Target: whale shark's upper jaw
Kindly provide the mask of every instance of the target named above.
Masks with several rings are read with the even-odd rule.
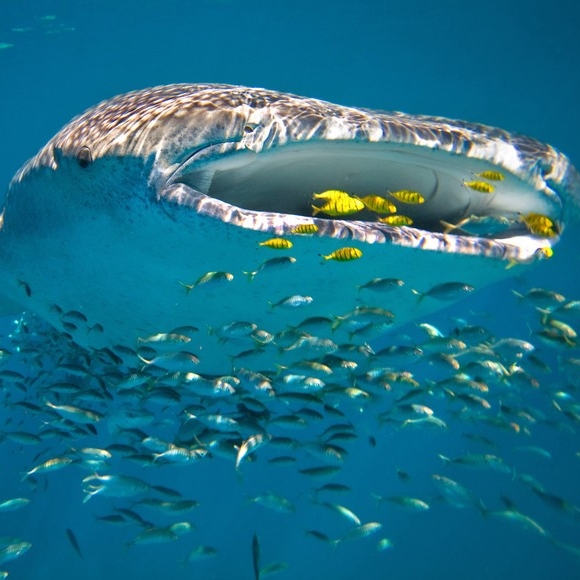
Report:
[[[165,174],[159,196],[246,228],[283,234],[299,224],[315,222],[319,227],[319,235],[341,238],[349,237],[365,241],[382,241],[401,245],[459,253],[477,254],[524,262],[537,257],[544,257],[563,229],[563,206],[561,198],[542,180],[527,181],[489,162],[443,151],[395,143],[336,140],[307,140],[260,148],[259,154],[240,139],[234,142],[216,143],[200,148]],[[414,226],[401,228],[379,222],[379,215],[368,208],[348,216],[333,217],[319,212],[314,220],[313,193],[339,189],[360,198],[370,195],[377,195],[390,200],[397,206],[397,214],[411,218]],[[524,217],[530,213],[548,217],[554,225],[551,235],[537,235],[525,224]],[[419,192],[426,201],[419,204],[400,203],[390,194],[401,190]],[[498,172],[502,179],[488,182],[490,191],[478,191],[468,184],[483,181],[476,176],[486,172]]]

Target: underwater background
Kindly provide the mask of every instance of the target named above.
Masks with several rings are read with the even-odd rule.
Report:
[[[348,443],[348,457],[337,480],[352,489],[346,495],[313,497],[311,492],[327,480],[306,481],[295,465],[271,465],[261,456],[239,476],[231,463],[218,458],[191,466],[123,466],[126,473],[177,491],[201,504],[189,513],[168,515],[135,508],[132,497],[121,501],[98,496],[83,504],[82,479],[92,474],[75,466],[21,481],[21,475],[50,455],[49,447],[62,449],[63,441],[45,440],[38,447],[19,444],[4,436],[0,445],[0,502],[20,496],[32,500],[19,510],[0,510],[0,540],[15,538],[33,544],[26,554],[0,564],[14,578],[241,578],[253,578],[252,537],[259,537],[262,566],[280,563],[268,571],[282,578],[447,578],[580,578],[580,513],[573,508],[580,505],[580,420],[555,411],[556,395],[577,401],[580,381],[561,361],[580,356],[576,347],[546,345],[537,339],[539,316],[532,305],[512,294],[539,287],[561,293],[568,300],[580,300],[579,228],[577,224],[567,229],[552,258],[520,272],[516,266],[511,279],[479,291],[460,303],[421,320],[448,331],[464,324],[484,325],[495,337],[529,340],[550,371],[533,369],[540,387],[522,389],[521,408],[512,411],[519,429],[499,429],[475,422],[467,426],[452,416],[457,407],[437,414],[450,424],[445,432],[411,429],[361,418],[355,426],[356,440]],[[534,137],[557,147],[580,166],[580,66],[580,8],[572,1],[489,0],[485,2],[407,0],[346,2],[233,0],[47,1],[0,0],[0,180],[7,185],[15,171],[71,118],[101,100],[134,89],[175,82],[216,82],[263,87],[360,107],[434,115],[480,122]],[[189,520],[196,528],[172,542],[131,545],[142,527],[97,521],[120,506],[137,511],[160,526]],[[319,502],[348,506],[364,522],[381,522],[379,533],[334,544],[304,532],[315,530],[331,538],[345,537],[353,522]],[[0,428],[3,432],[34,424],[24,408],[12,404],[19,398],[3,378]],[[453,478],[480,499],[457,506],[432,484],[433,473]],[[438,454],[456,458],[468,453],[500,455],[510,470],[445,464]],[[270,492],[290,498],[296,509],[289,511],[248,500]],[[373,495],[422,498],[431,509],[419,510],[373,499]],[[492,515],[512,509],[533,519],[550,538],[533,526]],[[3,320],[2,346],[7,348],[18,329],[13,318]],[[99,427],[89,446],[106,446],[114,440],[106,427]],[[418,343],[426,338],[412,326],[394,332]],[[418,366],[413,375],[422,383],[431,379],[430,369]],[[198,546],[212,546],[218,553],[187,556]],[[522,477],[526,473],[541,483],[542,493]],[[156,406],[161,421],[166,410]]]

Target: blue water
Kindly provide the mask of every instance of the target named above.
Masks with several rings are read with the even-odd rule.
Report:
[[[579,166],[580,10],[573,1],[489,0],[485,2],[407,0],[354,2],[229,0],[43,1],[0,0],[0,42],[14,45],[0,51],[0,181],[7,184],[15,171],[73,116],[101,100],[129,90],[173,82],[220,82],[266,87],[355,106],[439,115],[481,122],[530,135],[559,147]],[[521,409],[535,408],[558,422],[531,425],[531,434],[455,423],[445,432],[399,429],[361,421],[359,439],[349,446],[349,456],[339,480],[353,488],[352,494],[332,500],[352,508],[364,521],[380,521],[384,527],[378,534],[332,547],[303,533],[312,528],[336,538],[348,532],[348,521],[308,501],[308,490],[325,482],[306,482],[293,467],[270,467],[263,458],[245,467],[242,482],[229,462],[218,459],[187,467],[140,468],[132,464],[124,470],[156,484],[169,486],[202,503],[195,511],[172,518],[141,512],[162,525],[188,519],[197,529],[173,543],[126,547],[140,530],[95,522],[94,516],[110,513],[113,506],[131,506],[131,500],[118,501],[96,497],[84,504],[81,479],[91,473],[70,468],[39,476],[36,488],[20,482],[20,473],[35,465],[37,449],[1,441],[0,498],[29,497],[32,503],[18,511],[0,513],[0,536],[13,536],[32,543],[32,548],[20,558],[0,566],[16,578],[216,578],[253,578],[251,545],[254,532],[260,539],[263,565],[278,561],[290,563],[279,578],[447,578],[579,578],[580,558],[533,532],[469,508],[460,509],[437,501],[431,475],[438,472],[457,480],[480,496],[490,511],[506,510],[503,495],[560,541],[580,547],[580,520],[539,500],[516,476],[529,472],[551,493],[580,506],[580,470],[578,425],[556,412],[545,389],[575,390],[557,370],[557,354],[578,357],[578,349],[562,352],[535,342],[539,355],[554,371],[536,374],[541,387],[527,391]],[[579,238],[578,225],[567,230],[552,259],[489,289],[427,320],[449,331],[457,317],[488,327],[496,336],[530,339],[530,328],[537,330],[537,316],[511,293],[539,286],[563,293],[569,299],[580,299],[580,262],[576,248]],[[511,474],[443,465],[437,453],[455,457],[468,451],[497,453],[515,470]],[[246,502],[248,497],[269,491],[288,496],[298,506],[294,514],[277,513]],[[416,496],[431,501],[430,511],[418,514],[387,503],[375,507],[370,494]],[[22,409],[11,407],[5,388],[3,430],[34,424]],[[181,566],[180,562],[192,548],[204,544],[218,548],[217,557]],[[494,450],[461,437],[467,431],[493,437]],[[551,460],[516,448],[534,445],[551,451]],[[112,439],[104,427],[89,445],[106,446]],[[67,539],[66,529],[73,530],[83,553],[80,559]],[[388,537],[395,546],[382,552],[375,547],[379,538]],[[51,444],[61,449],[62,441],[46,440],[40,447],[49,457]],[[428,368],[417,371],[420,381],[431,380]],[[407,482],[396,476],[397,467],[411,475]],[[10,320],[5,322],[4,335],[13,330]],[[376,447],[369,445],[369,435],[376,437]]]

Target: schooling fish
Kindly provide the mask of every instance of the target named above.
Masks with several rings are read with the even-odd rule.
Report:
[[[289,249],[293,247],[293,243],[289,240],[284,238],[271,238],[258,244],[259,246],[273,249],[284,250]]]
[[[268,443],[271,439],[271,435],[263,433],[258,433],[245,440],[238,450],[235,463],[235,469],[238,470],[242,460],[255,451]]]
[[[341,262],[355,260],[361,258],[363,253],[360,249],[352,247],[345,247],[334,251],[330,254],[320,256],[326,261],[331,260]]]
[[[77,539],[73,531],[69,528],[66,529],[66,534],[69,541],[71,545],[77,554],[82,560],[83,558],[82,552],[81,550]]]
[[[376,195],[368,195],[358,199],[360,199],[366,208],[376,213],[383,214],[389,214],[396,213],[397,207],[389,200],[383,197]]]
[[[454,301],[464,297],[475,290],[474,286],[460,282],[446,282],[448,283],[439,284],[422,293],[413,289],[411,291],[419,297],[418,302],[422,302],[423,298],[428,297],[443,301]]]
[[[505,175],[501,171],[487,170],[475,174],[476,177],[493,181],[502,181],[505,179]]]
[[[462,183],[467,187],[475,191],[482,193],[491,193],[495,191],[495,186],[489,183],[482,181],[469,181]]]
[[[260,544],[259,539],[256,533],[254,533],[252,539],[252,560],[254,575],[254,580],[260,580]]]
[[[390,216],[379,218],[379,222],[385,224],[395,227],[411,226],[413,223],[413,219],[407,216],[401,215],[394,215]]]
[[[347,195],[330,199],[321,206],[311,205],[314,217],[319,213],[323,213],[335,217],[347,216],[358,212],[364,209],[366,205],[359,199]]]
[[[213,286],[219,283],[227,282],[231,282],[234,278],[233,274],[228,272],[216,271],[212,271],[206,273],[199,277],[196,281],[191,284],[188,284],[181,282],[181,284],[186,290],[186,294],[189,295],[190,291],[199,286]]]
[[[425,200],[424,196],[418,192],[414,191],[406,190],[400,190],[392,192],[390,190],[388,193],[394,198],[398,201],[407,204],[424,204]]]

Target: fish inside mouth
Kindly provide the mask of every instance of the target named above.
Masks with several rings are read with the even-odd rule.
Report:
[[[259,153],[235,151],[217,160],[204,162],[200,168],[195,162],[179,175],[179,181],[211,197],[242,209],[324,219],[373,222],[382,227],[379,219],[386,216],[367,208],[345,215],[330,215],[320,209],[324,204],[312,196],[330,190],[339,190],[354,198],[363,199],[368,196],[378,196],[392,202],[397,209],[392,215],[409,217],[413,227],[428,232],[499,239],[532,235],[548,238],[555,237],[561,232],[561,200],[548,186],[542,191],[502,168],[490,163],[445,152],[402,145],[332,142],[288,145]],[[530,215],[546,216],[554,225],[550,233],[533,231],[524,218]],[[417,192],[424,199],[423,203],[406,203],[396,198],[399,191]]]

